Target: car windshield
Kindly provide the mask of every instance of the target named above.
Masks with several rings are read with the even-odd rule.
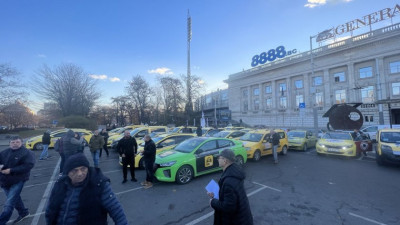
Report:
[[[133,136],[141,130],[140,128],[137,128],[135,129],[131,131],[130,130],[130,135]]]
[[[380,140],[381,142],[390,143],[400,143],[400,132],[381,132]]]
[[[350,134],[346,133],[326,133],[323,137],[323,139],[329,139],[346,140],[352,140],[352,138]]]
[[[157,144],[157,143],[163,139],[163,137],[154,137],[156,138],[152,138],[153,142]]]
[[[185,153],[189,153],[191,152],[205,140],[203,139],[199,139],[195,138],[197,139],[190,139],[183,142],[178,145],[173,149],[176,151]]]
[[[179,127],[175,127],[171,132],[172,133],[176,133],[181,129]]]
[[[210,137],[214,135],[219,132],[221,131],[218,130],[213,130],[209,131],[206,135],[206,136]]]
[[[213,137],[223,137],[223,138],[228,136],[230,133],[231,132],[223,131],[221,132],[219,132],[213,135]]]
[[[264,134],[252,133],[245,133],[240,139],[241,141],[245,141],[258,142],[260,141],[263,135]]]
[[[305,132],[297,131],[291,131],[289,132],[288,133],[288,138],[304,138],[305,136]]]

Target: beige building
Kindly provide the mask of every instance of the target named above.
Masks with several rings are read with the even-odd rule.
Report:
[[[400,23],[392,25],[314,49],[312,57],[310,51],[288,57],[231,75],[225,82],[229,85],[229,107],[233,120],[242,121],[250,125],[264,125],[272,127],[293,128],[312,128],[316,127],[325,128],[329,119],[321,117],[333,104],[358,102],[363,103],[358,109],[362,112],[364,120],[364,126],[376,124],[389,124],[389,115],[388,104],[375,104],[376,100],[389,99],[400,99]],[[393,103],[391,107],[392,119],[393,123],[400,124],[400,103]]]

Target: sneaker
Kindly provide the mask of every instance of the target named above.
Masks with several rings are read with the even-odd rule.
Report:
[[[146,186],[147,185],[147,181],[145,181],[141,182],[142,187],[143,186]]]
[[[30,214],[28,211],[26,214],[22,216],[20,214],[17,219],[13,221],[13,224],[16,224],[20,222],[29,216]]]
[[[127,179],[125,179],[121,182],[124,183],[128,182],[127,181]]]
[[[144,189],[147,189],[153,187],[153,184],[150,182],[148,182],[147,185],[144,186]]]
[[[137,182],[137,179],[136,178],[132,178],[131,181],[133,182]]]
[[[46,160],[44,158],[40,158],[39,161],[41,161]]]

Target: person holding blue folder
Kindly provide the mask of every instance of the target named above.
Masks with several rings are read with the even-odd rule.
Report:
[[[210,206],[215,210],[214,217],[214,225],[253,225],[253,218],[247,196],[245,190],[244,185],[245,173],[239,165],[235,163],[235,155],[233,151],[229,149],[224,149],[218,157],[219,166],[224,170],[218,183],[219,187],[218,195],[219,199],[215,198],[216,195],[212,192],[206,193],[211,197],[210,202]]]

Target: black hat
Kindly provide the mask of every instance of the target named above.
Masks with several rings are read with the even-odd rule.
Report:
[[[224,151],[223,149],[219,155],[220,156],[221,156],[227,159],[232,162],[235,162],[235,155],[233,151],[229,149],[224,149]]]
[[[85,155],[81,153],[77,153],[69,157],[66,161],[64,166],[63,171],[64,174],[68,174],[69,172],[75,168],[83,166],[89,168],[89,162],[85,156]]]

